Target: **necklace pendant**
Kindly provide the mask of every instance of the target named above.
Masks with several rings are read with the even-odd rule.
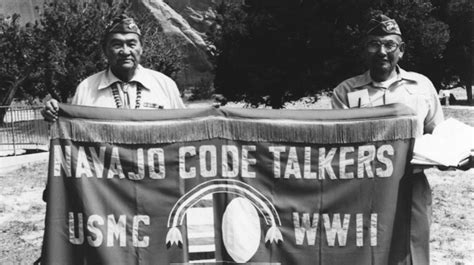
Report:
[[[129,89],[128,84],[120,84],[119,82],[115,82],[111,87],[113,97],[117,108],[131,108],[130,103],[129,94],[128,96]],[[139,109],[141,104],[141,96],[142,88],[141,84],[137,83],[135,109]],[[119,86],[124,93],[124,100],[121,99],[119,91]]]

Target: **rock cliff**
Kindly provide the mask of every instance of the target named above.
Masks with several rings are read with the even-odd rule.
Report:
[[[206,41],[206,33],[215,20],[214,8],[217,1],[207,0],[168,1],[169,4],[162,0],[136,0],[133,2],[138,12],[150,12],[162,27],[164,33],[181,44],[184,56],[183,61],[185,67],[178,76],[178,84],[183,88],[195,86],[204,80],[212,80],[212,65],[209,59],[209,52],[210,46]]]

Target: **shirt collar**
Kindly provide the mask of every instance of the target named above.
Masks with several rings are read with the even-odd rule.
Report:
[[[412,72],[408,72],[397,66],[397,67],[399,74],[400,78],[406,80],[413,82],[417,82],[417,75]]]
[[[153,80],[152,80],[150,75],[145,72],[144,68],[140,65],[139,64],[136,70],[135,69],[135,74],[129,82],[136,82],[141,84],[144,88],[149,89],[153,86]],[[109,87],[113,84],[117,82],[123,82],[113,74],[110,68],[109,69],[105,71],[103,78],[102,78],[98,87],[99,90]]]
[[[356,80],[354,87],[358,88],[362,88],[363,86],[368,85],[372,83],[372,79],[370,75],[370,71],[366,71],[365,73],[359,76]],[[396,67],[397,75],[397,80],[407,80],[412,82],[416,82],[416,78],[413,74],[413,73],[405,71],[397,65]]]

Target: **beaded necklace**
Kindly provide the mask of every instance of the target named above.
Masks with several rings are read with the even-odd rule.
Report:
[[[123,102],[121,99],[119,91],[120,82],[115,82],[112,86],[112,92],[117,109],[118,108],[123,108]],[[137,82],[136,99],[135,105],[135,109],[139,109],[140,108],[141,100],[142,85],[141,84]]]

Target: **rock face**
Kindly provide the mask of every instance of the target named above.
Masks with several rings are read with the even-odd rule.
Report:
[[[205,10],[204,15],[201,10],[197,11],[191,6],[186,5],[195,1],[170,1],[177,5],[178,10],[181,10],[193,25],[192,27],[186,19],[169,5],[162,0],[135,0],[134,4],[139,12],[150,12],[153,16],[160,24],[164,33],[181,44],[182,44],[184,57],[183,60],[185,67],[178,76],[177,84],[182,88],[192,87],[204,81],[208,81],[213,79],[212,70],[212,65],[209,59],[209,47],[205,40],[206,25],[211,25],[213,22],[213,6],[216,4],[210,0],[204,0],[198,1],[200,8]],[[196,30],[193,26],[203,31]]]
[[[223,0],[165,0],[165,2],[184,18],[185,18],[192,27],[201,34],[206,34],[214,25],[216,17],[215,7],[220,4]]]
[[[20,14],[20,18],[19,23],[23,25],[29,22],[33,22],[39,18],[39,14],[35,7],[41,7],[44,1],[40,0],[0,0],[0,20],[7,20],[14,14]]]

